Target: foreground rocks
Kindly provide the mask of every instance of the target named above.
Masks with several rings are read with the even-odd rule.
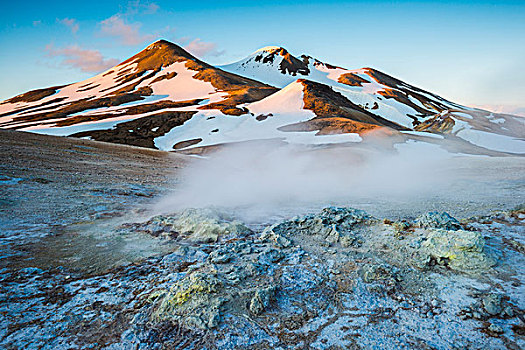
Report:
[[[350,208],[339,208],[330,207],[323,209],[318,215],[310,215],[303,217],[297,217],[291,220],[276,224],[268,228],[264,231],[263,236],[268,236],[279,244],[286,246],[288,239],[283,237],[292,237],[305,236],[315,237],[319,244],[326,246],[331,244],[338,243],[343,247],[347,247],[359,244],[357,233],[359,227],[373,222],[373,218],[363,211]]]
[[[525,346],[523,275],[525,264],[523,245],[525,217],[523,209],[459,221],[445,213],[430,213],[414,220],[381,221],[358,209],[328,207],[318,213],[295,218],[261,228],[250,228],[226,213],[212,209],[191,209],[171,215],[158,216],[144,222],[125,224],[120,229],[138,231],[175,244],[173,252],[87,278],[30,270],[8,277],[2,292],[3,300],[9,299],[9,307],[2,303],[2,324],[8,324],[1,333],[1,346],[8,348],[35,347],[51,348],[226,349],[305,349],[413,348],[418,349],[519,349]],[[7,294],[15,286],[20,292],[15,296]]]
[[[467,272],[470,271],[485,271],[495,264],[494,260],[490,255],[486,253],[485,242],[480,232],[459,230],[455,231],[439,230],[429,230],[426,234],[423,242],[421,246],[424,259],[427,259],[426,264],[430,265],[434,263],[447,266],[455,270]]]
[[[210,209],[203,209],[199,210],[193,209],[187,209],[175,216],[156,216],[144,223],[124,225],[137,231],[146,233],[156,237],[161,236],[176,239],[181,239],[193,242],[202,243],[216,242],[219,238],[237,238],[242,237],[252,232],[251,230],[241,223],[232,219],[232,217],[225,213]]]

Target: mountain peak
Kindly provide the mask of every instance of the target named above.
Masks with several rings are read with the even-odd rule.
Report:
[[[294,80],[289,77],[303,76],[307,76],[309,72],[308,63],[306,60],[300,59],[292,55],[284,48],[280,46],[266,46],[254,52],[247,57],[239,61],[219,67],[224,70],[253,78],[257,77],[258,80],[270,85],[285,86]]]
[[[176,44],[169,41],[163,39],[159,39],[146,47],[146,48],[138,54],[145,52],[153,50],[164,52],[168,51],[175,55],[194,59],[194,57],[182,47]]]
[[[163,39],[159,39],[146,47],[146,50],[157,49],[164,49],[169,47],[173,47],[180,48],[179,46],[169,41]]]
[[[295,76],[298,74],[304,75],[308,75],[309,73],[307,62],[299,59],[290,54],[287,50],[281,47],[272,46],[268,46],[257,51],[253,55],[256,62],[260,62],[264,64],[270,65],[277,64],[282,74],[288,74]]]
[[[145,69],[155,70],[160,68],[160,67],[169,65],[175,62],[187,61],[189,60],[197,62],[200,64],[203,63],[180,46],[176,44],[163,39],[160,39],[151,44],[137,54],[123,62],[119,65],[124,65],[128,63],[135,62],[139,63]]]
[[[254,54],[266,53],[273,54],[277,53],[284,56],[284,55],[288,53],[288,52],[285,48],[278,46],[266,46],[255,51]]]

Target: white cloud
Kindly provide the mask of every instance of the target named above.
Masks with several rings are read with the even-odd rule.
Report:
[[[523,116],[525,117],[525,107],[516,106],[512,105],[492,105],[487,104],[483,105],[473,105],[472,107],[478,108],[490,111],[496,113],[510,114],[514,115]]]
[[[94,73],[98,73],[107,69],[119,63],[119,60],[111,58],[104,58],[100,51],[94,50],[84,49],[77,45],[73,45],[61,48],[56,48],[52,45],[47,45],[46,50],[51,57],[62,57],[62,64],[66,66],[79,69],[84,72]]]
[[[160,6],[155,3],[151,2],[145,2],[138,0],[128,1],[127,7],[125,13],[127,15],[146,14],[146,15],[150,14],[154,14],[159,10]]]
[[[119,39],[122,44],[127,45],[137,45],[149,40],[155,39],[153,35],[144,35],[140,33],[140,23],[127,23],[121,15],[117,14],[106,19],[100,22],[101,28],[101,32],[105,35],[115,37]]]
[[[223,50],[219,51],[217,49],[217,44],[210,42],[205,42],[198,38],[195,38],[183,47],[192,54],[198,57],[211,56],[219,56],[225,53]]]
[[[73,34],[75,34],[77,33],[79,29],[79,25],[76,20],[77,19],[65,18],[63,19],[57,19],[57,22],[62,24],[66,26],[70,29]]]

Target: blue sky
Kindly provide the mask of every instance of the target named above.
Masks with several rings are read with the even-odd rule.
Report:
[[[0,77],[0,100],[31,89],[82,80],[136,53],[160,37],[187,47],[190,51],[211,64],[225,64],[239,59],[265,45],[281,45],[297,56],[305,53],[327,62],[348,68],[373,67],[456,102],[471,105],[492,106],[496,109],[525,111],[525,1],[273,1],[115,1],[29,1],[22,2],[4,1],[0,7]]]

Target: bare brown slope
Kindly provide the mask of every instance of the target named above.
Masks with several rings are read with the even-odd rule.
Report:
[[[47,88],[32,90],[28,92],[18,95],[2,102],[0,104],[12,103],[23,102],[34,102],[55,94],[58,90],[62,88],[67,85],[63,85],[61,86],[56,86]]]
[[[71,135],[74,137],[89,137],[94,140],[114,143],[125,144],[150,148],[155,148],[154,139],[164,135],[173,128],[181,125],[192,117],[197,112],[161,112],[153,115],[136,119],[118,124],[114,128],[106,130],[97,130],[81,132]]]
[[[313,119],[306,122],[302,122],[288,125],[279,128],[279,130],[291,132],[298,131],[310,132],[311,131],[317,131],[316,135],[324,135],[348,133],[355,133],[362,134],[381,127],[373,124],[364,123],[344,118],[336,117],[327,117],[325,118]]]
[[[339,76],[338,81],[340,83],[351,86],[364,86],[361,84],[366,83],[370,83],[367,80],[355,74],[351,73],[346,73]]]
[[[313,111],[317,116],[314,120],[325,118],[343,118],[355,122],[355,129],[363,130],[367,128],[372,129],[378,126],[388,127],[397,130],[404,130],[405,128],[401,126],[372,113],[353,103],[341,94],[335,91],[329,86],[319,83],[303,79],[297,80],[304,85],[304,108]],[[335,119],[340,124],[340,119]]]
[[[435,133],[450,133],[453,129],[455,123],[453,119],[447,116],[442,116],[438,114],[434,117],[428,120],[421,123],[414,128],[414,130],[419,131]]]
[[[341,94],[335,91],[329,86],[319,83],[303,79],[297,80],[304,86],[303,91],[304,108],[311,110],[315,113],[316,117],[308,121],[288,125],[278,128],[282,131],[317,131],[317,135],[337,134],[348,133],[356,133],[363,134],[382,127],[386,127],[398,130],[404,130],[405,128],[378,116],[353,103]]]

